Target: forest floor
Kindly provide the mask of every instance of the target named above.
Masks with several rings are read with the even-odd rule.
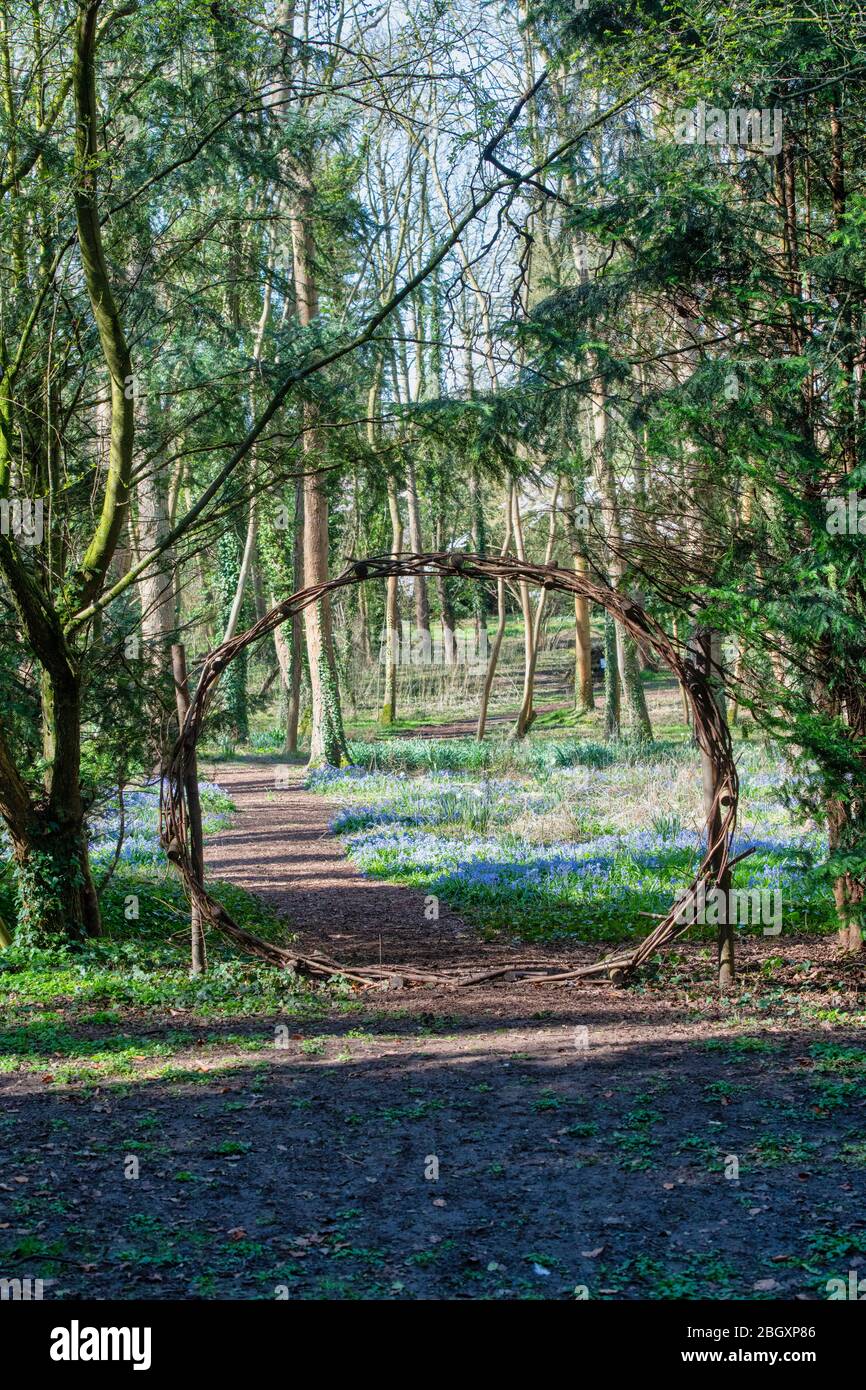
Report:
[[[689,945],[635,990],[595,984],[324,993],[291,1011],[216,1020],[185,1010],[123,1008],[105,1021],[53,999],[51,1017],[88,1048],[122,1029],[134,1042],[129,1067],[117,1080],[62,1074],[55,1061],[1,1075],[0,1276],[48,1277],[50,1297],[399,1298],[827,1298],[826,1280],[866,1272],[866,1066],[863,968],[839,962],[829,941],[752,940],[741,943],[739,993],[723,1006],[712,994],[709,951]],[[273,760],[252,758],[217,769],[238,813],[208,847],[209,873],[249,889],[286,916],[303,949],[320,948],[346,962],[488,964],[516,950],[484,941],[447,908],[430,923],[421,893],[361,878],[328,831],[328,801],[303,790],[301,768],[276,790]],[[567,948],[570,959],[596,958],[597,945]]]

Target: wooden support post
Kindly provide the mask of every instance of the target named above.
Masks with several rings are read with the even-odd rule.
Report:
[[[196,755],[193,749],[190,761],[187,765],[184,781],[185,804],[188,823],[189,849],[194,872],[199,881],[203,881],[203,838]],[[171,655],[179,729],[181,728],[190,706],[190,697],[184,644],[172,644]],[[195,976],[206,972],[206,955],[204,933],[198,905],[193,898],[191,909],[191,970]]]

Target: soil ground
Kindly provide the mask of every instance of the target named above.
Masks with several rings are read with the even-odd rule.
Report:
[[[96,1298],[827,1298],[826,1279],[866,1273],[866,1108],[863,967],[838,961],[832,942],[752,939],[741,944],[739,994],[724,1006],[714,997],[708,949],[690,944],[636,989],[618,990],[606,983],[368,992],[305,1014],[213,1022],[127,1010],[123,1029],[170,1043],[174,1074],[92,1087],[20,1070],[0,1076],[4,1160],[0,1183],[0,1276],[51,1275],[50,1296]],[[427,922],[420,894],[360,878],[328,831],[329,805],[304,789],[297,769],[288,788],[275,788],[273,762],[251,760],[202,772],[228,787],[239,809],[233,825],[208,846],[208,872],[252,890],[286,914],[304,949],[322,949],[346,962],[487,963],[540,949],[482,942],[453,912]],[[559,947],[555,956],[591,960],[599,949]],[[99,1039],[100,1026],[79,1024],[82,1038]],[[124,1175],[131,1154],[140,1160],[137,1179]]]

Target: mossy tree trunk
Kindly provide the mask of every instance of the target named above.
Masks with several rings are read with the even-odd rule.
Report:
[[[74,209],[83,277],[109,382],[109,438],[101,505],[95,526],[75,572],[67,578],[56,603],[22,558],[13,539],[0,535],[0,567],[19,621],[41,670],[41,705],[44,770],[43,789],[38,791],[19,771],[3,733],[0,729],[0,809],[10,833],[16,874],[17,923],[15,943],[41,947],[72,944],[100,933],[99,905],[89,866],[81,785],[82,664],[86,637],[77,648],[71,635],[77,610],[89,606],[100,592],[128,514],[134,432],[135,386],[131,358],[110,280],[102,242],[102,218],[96,194],[101,155],[96,95],[95,54],[98,36],[98,4],[80,4],[76,21],[73,64],[69,84],[75,107]],[[8,496],[12,461],[16,455],[15,376],[22,359],[26,336],[0,381],[0,496]]]
[[[620,627],[618,627],[617,640],[618,663],[620,667],[622,684],[633,730],[641,741],[652,742],[653,732],[647,706],[645,692],[641,676],[639,652],[635,640]]]
[[[45,795],[37,797],[29,790],[14,768],[5,748],[0,749],[0,807],[9,829],[15,868],[15,892],[17,915],[16,944],[44,948],[76,943],[99,935],[101,926],[98,900],[89,865],[85,822],[80,785],[80,737],[81,705],[80,678],[71,664],[65,668],[63,634],[56,634],[60,656],[52,661],[43,681],[43,753],[46,759]]]

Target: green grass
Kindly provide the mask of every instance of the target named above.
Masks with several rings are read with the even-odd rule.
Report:
[[[101,896],[103,936],[81,948],[48,952],[9,947],[0,952],[0,1072],[38,1073],[52,1086],[91,1085],[109,1081],[120,1084],[147,1073],[177,1084],[213,1078],[214,1066],[203,1072],[178,1059],[195,1047],[195,1061],[206,1061],[216,1051],[240,1054],[221,1061],[226,1069],[248,1063],[249,1052],[273,1047],[273,1035],[209,1034],[171,1025],[156,1038],[142,1031],[142,1018],[171,1014],[190,1024],[232,1018],[272,1016],[316,1019],[333,1006],[354,1007],[341,985],[313,988],[292,974],[243,957],[212,932],[208,938],[208,971],[199,978],[189,974],[189,906],[177,877],[168,867],[149,832],[155,811],[149,807],[143,814],[144,828],[128,858],[122,858]],[[256,898],[231,884],[208,884],[212,892],[239,924],[271,940],[288,943],[292,938],[286,923]],[[208,790],[206,821],[211,830],[225,824],[233,808],[224,793]]]

